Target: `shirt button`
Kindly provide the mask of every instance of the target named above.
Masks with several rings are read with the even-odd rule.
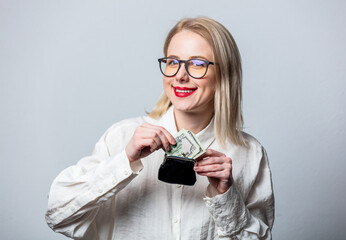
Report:
[[[129,172],[126,170],[124,170],[124,175],[127,176],[129,175]]]
[[[173,221],[174,223],[178,223],[179,221],[179,220],[175,218]]]
[[[69,209],[72,211],[76,210],[75,209],[75,207],[73,206]]]
[[[102,189],[98,189],[98,192],[101,193],[102,193]]]
[[[181,188],[181,185],[176,185],[177,188]]]

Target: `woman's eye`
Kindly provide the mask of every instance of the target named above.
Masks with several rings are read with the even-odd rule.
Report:
[[[204,67],[205,66],[205,62],[202,60],[194,59],[190,61],[190,65],[194,66],[195,67]]]
[[[178,65],[179,63],[177,60],[173,59],[168,59],[167,62],[168,65]]]

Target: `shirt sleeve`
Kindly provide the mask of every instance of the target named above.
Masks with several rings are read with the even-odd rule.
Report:
[[[61,172],[54,180],[50,190],[48,204],[48,209],[46,213],[46,220],[49,226],[55,231],[75,239],[81,239],[90,226],[98,213],[98,208],[121,190],[135,178],[143,167],[140,160],[130,164],[124,150],[122,150],[117,153],[110,155],[106,141],[107,131],[96,145],[92,155],[81,159],[76,165],[69,167]],[[123,146],[118,146],[120,150]],[[121,145],[125,143],[119,143]]]
[[[262,157],[258,173],[246,199],[243,199],[234,182],[230,188],[226,193],[216,195],[214,190],[209,185],[207,192],[207,196],[214,196],[204,198],[207,207],[215,223],[219,239],[271,239],[271,231],[274,220],[274,200],[271,175],[265,150],[262,147]]]

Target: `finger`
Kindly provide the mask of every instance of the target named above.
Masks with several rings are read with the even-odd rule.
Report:
[[[195,172],[198,174],[202,176],[205,176],[218,179],[224,181],[226,181],[230,179],[231,177],[231,173],[228,171],[222,170],[224,171],[216,171],[212,172],[214,171],[206,172]]]
[[[204,158],[209,157],[213,157],[211,156],[218,157],[226,157],[226,155],[225,154],[212,149],[207,149],[204,154],[197,158],[197,162],[198,161]]]
[[[199,165],[194,167],[194,170],[198,173],[199,173],[216,172],[225,170],[225,167],[221,164],[212,164],[208,165],[202,166]]]
[[[155,143],[157,149],[161,147],[162,145],[161,139],[160,138],[152,129],[144,128],[138,133],[138,141],[144,140],[144,139],[148,140],[152,140],[155,141],[156,145]],[[151,141],[147,141],[148,144]]]
[[[157,142],[158,146],[163,148],[165,150],[169,151],[170,149],[170,144],[164,133],[158,129],[152,128],[154,129],[150,129],[151,132],[149,136]]]
[[[146,125],[145,126],[149,128],[155,129],[159,129],[157,130],[162,131],[168,140],[170,144],[175,145],[176,143],[175,139],[174,138],[165,128],[161,126],[153,125],[146,123]]]
[[[212,149],[207,149],[205,153],[205,155],[209,157],[214,156],[219,157],[223,157],[227,156],[223,153]]]
[[[150,132],[149,136],[156,139],[155,140],[160,144],[158,145],[162,145],[165,150],[169,151],[170,149],[170,144],[175,144],[175,141],[171,134],[164,128],[159,126],[150,125],[146,125],[147,130],[145,130]]]
[[[151,152],[153,152],[158,149],[159,149],[158,145],[154,139],[141,139],[138,143],[138,147],[139,149],[143,149],[147,147],[149,148]]]
[[[201,166],[215,164],[223,164],[225,161],[226,160],[220,157],[208,157],[206,158],[200,159],[196,164],[196,165]]]

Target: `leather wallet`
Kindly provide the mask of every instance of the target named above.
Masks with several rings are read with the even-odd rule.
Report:
[[[159,169],[158,175],[158,179],[164,182],[174,184],[178,184],[187,185],[191,186],[195,184],[196,180],[196,175],[194,169],[194,165],[197,161],[194,159],[175,156],[168,156],[166,154],[164,160]]]

